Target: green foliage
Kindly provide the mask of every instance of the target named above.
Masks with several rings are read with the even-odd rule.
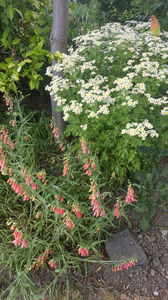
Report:
[[[156,160],[160,149],[167,149],[167,98],[166,94],[167,90],[167,80],[168,70],[166,65],[168,57],[167,54],[167,42],[164,42],[166,35],[162,39],[151,35],[149,27],[149,23],[135,23],[123,26],[116,24],[108,24],[100,29],[88,33],[87,35],[76,38],[76,49],[70,48],[69,55],[63,55],[63,62],[55,67],[58,72],[64,72],[65,79],[59,81],[57,76],[47,89],[54,93],[58,106],[58,110],[63,110],[64,114],[64,120],[67,121],[66,135],[83,136],[89,145],[91,151],[99,157],[103,174],[108,181],[113,172],[113,181],[123,183],[126,178],[134,175],[136,169],[146,170],[150,170],[150,159],[146,159],[143,153],[137,150],[140,146],[150,147],[154,154],[153,158]],[[51,76],[53,68],[49,67],[47,73]]]
[[[137,219],[140,220],[140,226],[142,230],[147,230],[150,226],[150,222],[155,213],[156,206],[156,202],[154,196],[153,176],[153,174],[149,173],[137,172],[136,177],[135,177],[138,182],[139,180],[139,184],[135,184],[135,185],[139,190],[137,194],[138,200],[138,202],[134,212]]]
[[[115,0],[108,0],[104,1],[102,0],[98,0],[99,3],[101,7],[101,13],[104,17],[106,22],[119,22],[123,23],[130,20],[138,20],[145,21],[149,20],[150,16],[152,15],[156,15],[161,25],[161,29],[164,30],[168,30],[168,1],[166,0],[119,0],[121,1]],[[87,4],[88,6],[88,1],[86,0],[80,0],[79,2],[83,4]]]
[[[156,1],[150,0],[133,0],[131,3],[131,5],[134,11],[135,17],[140,20],[148,20],[151,15],[155,15],[158,19],[161,26],[161,30],[168,30],[168,1],[166,0],[154,0]]]
[[[47,0],[40,1],[36,0],[23,1],[1,0],[0,3],[0,20],[1,18],[0,29],[1,36],[0,43],[0,51],[1,55],[0,70],[0,75],[1,79],[0,84],[0,91],[5,92],[11,89],[16,92],[19,82],[21,78],[27,78],[29,83],[30,89],[37,89],[39,86],[39,81],[43,80],[40,71],[45,62],[49,59],[51,60],[53,57],[48,48],[50,31],[51,29],[51,1]]]
[[[108,0],[105,2],[100,0],[102,10],[105,12],[106,20],[107,21],[111,22],[114,21],[120,22],[132,19],[133,15],[132,16],[131,4],[131,0],[123,0],[119,1],[115,0]]]
[[[150,222],[155,213],[156,209],[157,206],[160,205],[165,206],[163,207],[168,208],[167,196],[168,184],[168,165],[166,164],[161,171],[159,165],[157,166],[153,165],[152,168],[152,172],[148,173],[137,171],[135,175],[135,178],[138,183],[133,185],[137,188],[138,188],[137,192],[137,196],[138,202],[133,212],[135,217],[139,220],[140,220],[140,225],[143,230],[147,230],[150,226]],[[151,151],[151,149],[146,149],[146,152]]]
[[[102,13],[100,4],[98,0],[91,0],[90,3],[86,3],[78,2],[74,2],[70,3],[69,20],[69,43],[71,46],[73,38],[80,35],[85,34],[86,34],[88,30],[92,30],[98,27],[103,23],[104,23],[104,14]]]

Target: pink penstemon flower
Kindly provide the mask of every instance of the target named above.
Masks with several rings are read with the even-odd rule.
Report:
[[[67,157],[65,155],[64,159],[64,163],[63,161],[64,166],[63,171],[63,176],[64,176],[68,175],[68,171],[69,169]]]
[[[75,214],[77,218],[81,219],[82,218],[82,214],[80,210],[80,205],[79,204],[75,204],[73,205],[72,206],[72,210]]]
[[[88,249],[80,247],[78,250],[78,254],[85,257],[85,256],[89,256],[89,252]]]
[[[26,185],[30,185],[31,183],[31,179],[32,181],[30,174],[28,172],[26,180]]]
[[[30,267],[30,271],[33,267],[34,269],[36,266],[37,271],[39,269],[42,264],[43,266],[43,262],[47,260],[48,256],[53,252],[50,250],[45,250],[45,252],[40,254],[36,262],[33,263],[31,268]]]
[[[37,173],[37,178],[41,180],[42,180],[43,183],[45,181],[45,177],[46,175],[45,171],[41,171]]]
[[[22,233],[21,232],[15,229],[13,234],[15,239],[14,238],[13,244],[15,245],[19,245],[19,247],[21,243]]]
[[[15,191],[18,195],[22,195],[24,193],[24,189],[19,185],[18,185],[15,190]]]
[[[48,264],[51,265],[49,266],[56,269],[56,263],[52,260],[50,260]]]
[[[119,205],[118,200],[115,205],[115,207],[114,214],[117,219],[119,219],[120,215],[119,209]]]
[[[132,267],[136,263],[137,259],[133,259],[135,258],[132,259],[129,261],[124,262],[120,265],[116,265],[113,267],[112,268],[112,272],[115,272],[120,271],[124,268],[127,270]]]
[[[100,215],[100,216],[105,217],[105,213],[104,209],[102,209]]]
[[[64,162],[63,176],[64,176],[68,175],[68,171],[69,169],[67,162],[68,161]]]
[[[93,213],[94,211],[93,215],[97,217],[100,215],[100,202],[98,201],[96,201],[93,206]]]
[[[23,239],[22,243],[21,248],[23,248],[27,247],[27,240],[25,239]]]
[[[30,199],[30,197],[26,191],[25,193],[25,197],[24,195],[23,201],[29,201]]]
[[[128,188],[127,195],[125,201],[128,203],[137,202],[137,201],[134,196],[134,192],[131,187],[131,185],[129,185]]]
[[[87,150],[86,144],[83,138],[82,137],[81,142],[82,150],[84,155],[86,155],[88,152],[88,148]]]
[[[93,159],[90,159],[91,168],[95,171],[96,169],[95,163],[94,163]]]
[[[34,183],[32,183],[32,188],[33,190],[37,190],[38,189],[38,185]]]
[[[4,100],[5,98],[6,105],[8,108],[8,109],[12,114],[12,108],[13,104],[7,96],[5,93],[3,96]]]
[[[85,171],[89,168],[89,164],[87,163],[86,162],[83,166],[83,168]]]
[[[23,177],[26,177],[27,171],[25,168],[23,171],[22,169],[23,175]]]
[[[67,227],[73,230],[75,226],[73,222],[71,221],[69,217],[67,217],[66,224]]]
[[[41,213],[39,212],[37,212],[35,218],[38,219],[39,218]]]
[[[10,125],[11,123],[12,127],[15,127],[15,121],[14,120],[10,120],[9,123]]]
[[[91,176],[92,173],[91,170],[88,169],[86,172],[86,175]]]

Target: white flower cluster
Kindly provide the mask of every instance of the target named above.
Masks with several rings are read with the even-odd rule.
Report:
[[[165,96],[161,98],[156,99],[152,97],[150,93],[146,94],[145,95],[150,103],[155,105],[159,105],[160,106],[164,104],[168,104],[168,97]]]
[[[57,92],[69,89],[70,85],[71,87],[72,85],[68,79],[65,79],[59,76],[53,76],[53,78],[50,84],[50,86],[46,86],[46,88],[44,88],[50,92],[50,95],[54,95],[56,96],[55,98],[57,99]]]
[[[152,137],[157,137],[160,135],[156,132],[157,131],[153,129],[153,125],[146,119],[144,121],[138,124],[137,122],[129,123],[126,125],[126,129],[122,129],[121,134],[127,134],[131,136],[138,136],[144,140],[145,140],[148,135]]]
[[[161,114],[164,115],[168,115],[168,107],[164,107],[164,108],[165,109],[161,110]]]
[[[67,105],[63,106],[64,120],[67,121],[69,117],[69,113],[67,112],[71,112],[70,111],[76,114],[80,114],[82,112],[82,108],[83,104],[76,102],[78,101],[73,100],[69,102],[71,103],[71,105]]]
[[[83,125],[80,125],[80,127],[84,130],[88,129],[87,128],[87,124]]]
[[[101,121],[102,116],[112,117],[113,111],[119,104],[124,111],[126,106],[132,107],[131,114],[140,106],[140,111],[144,111],[142,105],[145,105],[145,109],[148,107],[149,114],[156,113],[155,106],[160,106],[161,115],[168,115],[168,98],[163,94],[166,89],[161,87],[168,82],[168,33],[163,33],[158,37],[153,36],[150,32],[150,23],[132,21],[123,26],[119,23],[108,23],[99,30],[98,29],[81,36],[74,39],[75,49],[71,46],[67,54],[61,54],[62,62],[47,68],[46,74],[51,77],[50,85],[46,87],[57,103],[57,105],[62,107],[65,121],[74,116],[82,114],[86,116],[85,121],[88,124],[80,125],[81,129],[86,130],[91,118],[99,119]],[[148,120],[138,123],[136,114],[136,122],[127,125],[121,132],[134,136],[140,136],[143,140],[148,136],[157,137],[158,133],[152,128]],[[113,77],[117,70],[119,76]],[[94,49],[99,54],[95,56]]]
[[[138,101],[137,100],[133,101],[133,99],[131,99],[128,95],[125,99],[127,100],[127,102],[123,102],[122,105],[122,106],[126,106],[127,105],[133,108],[135,108],[138,103]]]
[[[115,89],[117,91],[119,91],[123,89],[127,89],[125,90],[131,89],[132,85],[133,87],[132,81],[127,77],[123,77],[125,78],[120,78],[116,79],[113,83],[118,85],[117,86]]]
[[[95,62],[95,60],[87,62],[86,62],[82,65],[79,66],[79,68],[83,74],[85,70],[89,69],[90,70],[97,69],[95,65],[94,67],[93,65]]]
[[[139,83],[135,85],[131,92],[133,94],[144,94],[144,93],[146,89],[145,84],[143,83]]]

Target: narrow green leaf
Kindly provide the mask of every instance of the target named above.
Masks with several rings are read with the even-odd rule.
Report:
[[[12,21],[14,13],[14,10],[12,6],[10,5],[9,5],[6,10],[6,13],[8,17],[10,20],[11,21]]]
[[[15,8],[13,9],[23,18],[24,18],[21,11],[19,9]]]

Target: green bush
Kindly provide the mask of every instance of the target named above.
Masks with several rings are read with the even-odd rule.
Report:
[[[125,179],[129,176],[133,177],[136,169],[147,170],[151,167],[151,161],[157,159],[161,149],[167,149],[167,117],[168,113],[167,86],[167,80],[168,70],[167,65],[168,57],[167,50],[168,44],[166,40],[168,32],[164,32],[158,37],[153,36],[150,31],[149,23],[138,23],[133,21],[122,26],[118,23],[108,24],[85,35],[75,38],[76,48],[69,48],[69,55],[63,55],[62,62],[58,64],[53,68],[58,72],[64,73],[64,78],[52,75],[52,67],[48,67],[47,71],[47,75],[51,76],[51,84],[45,88],[52,94],[54,94],[58,109],[63,111],[65,120],[67,124],[65,134],[67,136],[71,134],[79,139],[83,137],[89,145],[91,151],[97,155],[100,161],[101,170],[106,178],[110,178],[111,174],[115,174],[116,182],[123,183]],[[143,146],[148,147],[149,151],[148,155],[144,154],[141,150]]]
[[[0,92],[8,92],[12,89],[16,92],[18,86],[25,84],[25,79],[31,90],[39,88],[39,82],[43,80],[42,71],[42,66],[54,57],[50,52],[48,46],[52,22],[51,11],[51,1],[47,0],[40,1],[38,0],[33,1],[31,0],[27,1],[11,0],[0,0],[0,31],[1,35],[0,42],[0,52],[1,56],[0,63]],[[23,82],[24,77],[24,83]]]

